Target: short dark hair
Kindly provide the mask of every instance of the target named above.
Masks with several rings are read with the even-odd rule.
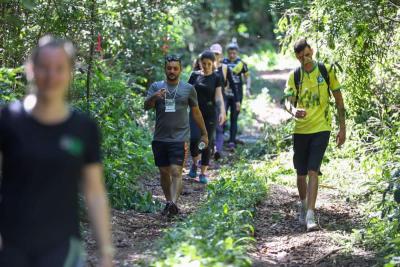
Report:
[[[167,63],[172,62],[178,62],[181,67],[182,67],[182,60],[180,56],[173,54],[165,56],[165,68],[167,65]]]
[[[33,64],[33,65],[37,64],[40,53],[40,52],[46,48],[58,48],[63,49],[66,54],[68,57],[70,64],[71,68],[73,68],[75,64],[75,50],[74,46],[71,41],[64,39],[54,37],[50,35],[47,35],[39,39],[38,45],[33,51],[31,55],[30,59]]]
[[[214,62],[215,60],[215,54],[212,52],[208,50],[204,51],[200,56],[200,60],[208,59]]]
[[[307,41],[307,39],[306,38],[302,38],[298,40],[297,40],[294,45],[294,52],[297,54],[301,52],[306,48],[311,48],[311,47]]]

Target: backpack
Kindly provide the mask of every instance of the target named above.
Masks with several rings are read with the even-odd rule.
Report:
[[[297,107],[298,100],[300,91],[301,75],[301,71],[302,71],[301,67],[297,67],[294,73],[294,81],[296,89],[296,97],[294,105],[294,107]],[[330,80],[327,68],[323,62],[318,62],[317,65],[318,68],[327,85],[328,85],[328,93],[329,97],[331,97],[330,84]]]

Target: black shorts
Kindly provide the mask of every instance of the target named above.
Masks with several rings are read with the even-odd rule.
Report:
[[[185,158],[186,148],[186,142],[170,142],[152,141],[152,148],[154,156],[156,166],[161,167],[167,167],[173,165],[183,166]]]
[[[82,242],[74,237],[68,240],[65,240],[54,246],[44,251],[39,252],[37,251],[28,251],[17,246],[5,243],[4,248],[0,252],[0,266],[21,267],[82,267],[86,266],[84,252]]]
[[[297,171],[297,175],[301,175],[303,176],[308,174],[308,171],[320,172],[320,169],[324,155],[328,145],[330,136],[330,132],[326,131],[312,134],[294,134],[293,138],[294,148],[294,166]]]

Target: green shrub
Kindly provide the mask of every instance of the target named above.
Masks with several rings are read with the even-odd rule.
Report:
[[[267,189],[265,176],[258,174],[257,168],[242,162],[230,169],[224,169],[221,174],[221,178],[208,186],[208,196],[206,201],[199,209],[183,222],[167,232],[160,244],[161,259],[154,263],[153,266],[188,266],[192,264],[196,266],[252,266],[246,255],[246,250],[253,239],[254,228],[252,224],[255,205],[265,196]]]
[[[146,174],[151,174],[155,171],[151,149],[151,132],[147,125],[147,121],[143,108],[143,94],[144,88],[132,82],[132,76],[116,70],[101,71],[97,69],[93,78],[93,88],[91,92],[89,109],[91,114],[97,121],[101,128],[103,137],[102,144],[103,149],[106,183],[111,203],[113,207],[121,209],[135,208],[137,210],[151,212],[159,208],[160,204],[154,201],[149,193],[142,194],[137,179]],[[75,79],[75,85],[71,95],[74,105],[82,110],[86,110],[87,106],[85,93],[86,77],[78,75]]]

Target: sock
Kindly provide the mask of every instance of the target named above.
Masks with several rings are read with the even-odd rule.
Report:
[[[306,199],[302,200],[301,199],[301,203],[302,207],[306,209],[307,207],[307,203]]]
[[[310,217],[314,217],[314,211],[310,209],[307,211],[307,218]]]

